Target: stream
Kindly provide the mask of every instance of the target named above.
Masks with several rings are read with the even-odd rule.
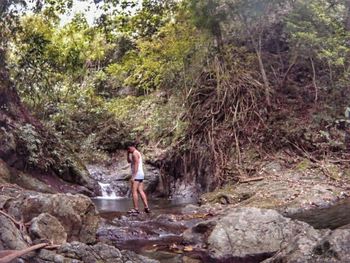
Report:
[[[204,262],[210,262],[202,259],[206,257],[206,251],[185,251],[186,244],[183,243],[182,234],[185,230],[193,226],[204,219],[202,218],[186,218],[186,213],[183,213],[183,208],[188,204],[193,204],[196,200],[166,199],[154,199],[148,200],[152,209],[152,214],[141,213],[140,215],[128,215],[127,212],[132,206],[132,200],[128,198],[121,198],[111,199],[107,197],[107,199],[100,198],[92,199],[104,220],[98,232],[98,236],[101,241],[111,244],[119,248],[133,251],[142,255],[158,260],[163,263]],[[321,208],[303,212],[289,217],[306,222],[319,230],[326,228],[335,229],[340,227],[345,228],[350,228],[350,199],[346,199],[329,208]],[[140,201],[140,208],[143,207]]]
[[[163,263],[186,263],[213,262],[207,251],[203,248],[193,248],[186,243],[182,236],[184,232],[199,223],[211,217],[210,213],[206,214],[200,214],[184,207],[188,205],[198,203],[195,199],[176,198],[172,199],[162,198],[155,198],[150,195],[149,204],[151,210],[151,214],[147,214],[143,212],[137,215],[128,215],[127,211],[133,207],[131,199],[126,197],[131,195],[128,191],[128,182],[123,174],[123,169],[112,173],[112,168],[103,170],[99,167],[92,167],[92,173],[100,182],[102,196],[92,199],[102,218],[102,220],[97,235],[99,240],[103,242],[114,246],[118,248],[133,251],[137,253],[159,261]],[[350,228],[350,198],[343,200],[332,206],[327,208],[321,207],[316,207],[310,210],[305,210],[299,213],[285,216],[305,222],[317,229],[323,229]],[[115,185],[113,178],[117,178],[115,174],[120,174],[120,181]],[[157,182],[157,173],[152,173],[153,177],[152,181]],[[140,199],[140,211],[143,211],[143,206]]]
[[[188,218],[184,219],[182,209],[188,204],[194,203],[195,200],[167,199],[149,199],[149,205],[151,209],[151,214],[141,213],[138,215],[128,215],[127,212],[132,206],[132,200],[129,198],[121,198],[111,199],[107,197],[107,199],[99,198],[92,199],[104,220],[98,232],[98,236],[101,241],[110,243],[115,246],[122,249],[130,250],[150,258],[156,259],[163,263],[180,263],[184,262],[183,258],[189,256],[180,249],[182,245],[182,234],[187,228],[191,227],[200,221],[200,218]],[[140,201],[140,212],[143,207]]]

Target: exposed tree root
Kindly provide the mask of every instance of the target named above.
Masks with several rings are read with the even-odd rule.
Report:
[[[0,214],[4,215],[5,216],[11,220],[15,225],[17,225],[20,231],[23,232],[26,230],[26,225],[23,221],[23,217],[21,221],[18,221],[13,217],[5,212],[1,210],[0,209]]]

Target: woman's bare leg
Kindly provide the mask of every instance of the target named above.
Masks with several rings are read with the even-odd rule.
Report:
[[[132,181],[132,192],[133,204],[135,209],[138,210],[138,188],[140,184],[140,183],[136,181]]]
[[[138,188],[138,192],[139,192],[145,208],[148,208],[148,204],[147,197],[143,189],[143,185],[144,185],[142,181],[140,184],[139,182]]]

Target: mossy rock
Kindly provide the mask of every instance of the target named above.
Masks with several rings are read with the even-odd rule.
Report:
[[[311,167],[311,164],[309,160],[307,159],[303,159],[302,161],[297,164],[296,169],[300,171],[305,171]]]
[[[254,194],[254,193],[248,191],[242,192],[238,192],[235,186],[230,185],[223,188],[213,192],[207,193],[203,195],[202,194],[201,201],[203,203],[211,203],[230,204],[234,204],[239,203],[250,198],[255,195]]]

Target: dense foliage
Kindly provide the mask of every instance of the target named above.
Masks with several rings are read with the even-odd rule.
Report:
[[[320,157],[329,152],[340,152],[345,148],[341,120],[348,99],[350,7],[349,1],[341,0],[273,0],[232,0],[176,1],[144,0],[140,1],[96,1],[105,11],[91,26],[81,12],[65,25],[60,24],[59,14],[67,7],[61,4],[43,5],[37,12],[24,14],[17,23],[16,34],[12,34],[8,51],[8,62],[13,79],[22,98],[38,117],[72,143],[76,150],[86,154],[98,148],[101,153],[121,148],[127,140],[138,139],[147,147],[167,148],[171,160],[180,160],[181,166],[187,173],[196,162],[196,169],[216,176],[204,181],[203,187],[208,189],[229,178],[248,173],[252,157],[243,149],[254,148],[260,158],[267,152],[291,147],[298,151],[302,149]],[[211,165],[209,170],[200,166]]]

